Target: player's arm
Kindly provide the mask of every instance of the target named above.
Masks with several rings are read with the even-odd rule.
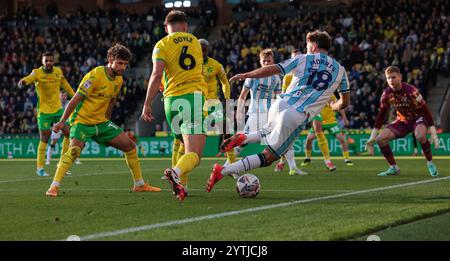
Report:
[[[238,122],[242,122],[244,120],[245,114],[245,102],[250,91],[246,84],[250,81],[246,81],[238,99],[237,107],[237,111],[236,119]]]
[[[349,125],[349,121],[346,115],[345,110],[344,108],[344,110],[340,110],[339,113],[341,117],[341,118],[344,122],[344,125],[347,127]]]
[[[350,87],[347,75],[345,70],[342,66],[341,68],[343,71],[343,75],[338,89],[339,95],[340,97],[338,101],[334,102],[330,102],[330,105],[333,111],[339,111],[345,109],[350,103]]]
[[[145,100],[141,116],[144,120],[149,122],[153,120],[154,118],[151,112],[151,107],[152,103],[158,92],[159,91],[165,65],[165,62],[161,60],[154,60],[153,63],[153,68],[152,72],[147,89],[146,99]]]
[[[21,88],[26,85],[33,83],[36,81],[35,70],[33,70],[30,74],[19,80],[18,85],[19,88]]]
[[[109,103],[108,106],[108,107],[105,113],[105,117],[109,120],[111,119],[112,113],[117,100],[116,98],[112,98]]]
[[[278,74],[282,74],[280,75],[283,76],[296,69],[301,59],[302,59],[306,56],[298,55],[294,57],[284,61],[277,64],[271,65],[264,67],[259,68],[250,72],[234,75],[230,80],[230,82],[244,80],[248,78],[262,78]]]
[[[281,69],[276,65],[270,65],[268,66],[259,68],[250,72],[239,74],[236,75],[230,78],[230,82],[239,81],[246,80],[244,79],[251,78],[262,78],[282,73]]]
[[[230,85],[225,71],[222,65],[219,64],[220,68],[219,69],[220,74],[219,72],[218,76],[219,80],[222,86],[222,89],[224,96],[225,99],[230,99]]]
[[[55,132],[57,132],[63,128],[65,123],[69,117],[73,112],[78,105],[78,104],[86,97],[78,92],[71,98],[65,109],[63,115],[60,120],[59,122],[54,125],[53,130]]]
[[[371,146],[375,143],[377,135],[379,130],[382,126],[389,111],[390,105],[386,92],[387,91],[384,91],[381,98],[380,105],[380,109],[375,121],[374,127],[372,130],[371,135],[369,139],[366,144],[367,146]]]
[[[422,105],[421,110],[422,108],[423,115],[426,122],[429,127],[431,138],[430,143],[434,145],[435,149],[439,149],[439,141],[434,123],[433,117],[428,105],[427,104],[423,98],[418,90],[414,91],[413,96],[413,97],[417,100],[415,101]]]
[[[70,84],[66,79],[64,76],[62,76],[61,83],[62,88],[64,89],[70,98],[72,98],[75,94],[75,93]]]

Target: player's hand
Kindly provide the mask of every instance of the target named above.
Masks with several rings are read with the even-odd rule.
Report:
[[[366,151],[373,150],[373,147],[376,141],[376,139],[375,138],[371,138],[366,142],[365,147],[365,149]]]
[[[23,88],[25,86],[25,82],[22,78],[18,83],[18,87],[21,88]]]
[[[57,133],[64,128],[65,124],[64,122],[60,121],[58,123],[54,124],[53,129],[52,127],[53,132]]]
[[[141,117],[144,121],[150,122],[155,119],[152,114],[151,107],[151,106],[144,105],[142,112]]]
[[[236,74],[236,75],[230,78],[229,81],[231,83],[233,82],[245,80],[246,78],[245,74]]]
[[[437,149],[439,149],[439,139],[437,135],[431,135],[430,140],[430,144],[434,144],[434,148]]]
[[[339,111],[341,110],[340,106],[341,107],[340,103],[336,101],[330,101],[330,103],[329,103],[332,110],[335,111]]]

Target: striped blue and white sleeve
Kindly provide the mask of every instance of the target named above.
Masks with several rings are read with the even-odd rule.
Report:
[[[350,85],[348,79],[347,74],[345,69],[343,69],[343,74],[340,85],[339,86],[338,91],[341,93],[346,93],[350,92]]]
[[[247,89],[251,89],[253,79],[251,78],[247,78],[244,82],[243,87]]]
[[[299,65],[300,61],[300,59],[304,57],[303,55],[298,55],[279,63],[275,65],[277,65],[280,71],[281,76],[283,76],[289,73],[293,70]]]

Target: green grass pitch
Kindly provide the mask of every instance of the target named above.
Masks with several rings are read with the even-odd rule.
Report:
[[[438,178],[431,178],[427,171],[425,161],[422,157],[397,159],[402,175],[391,177],[377,177],[377,173],[388,168],[383,158],[356,158],[352,167],[345,166],[342,159],[334,159],[338,170],[330,174],[326,171],[322,161],[316,158],[304,170],[310,174],[306,176],[289,176],[286,169],[283,173],[273,173],[273,167],[249,171],[260,178],[262,190],[256,198],[248,199],[240,198],[235,191],[235,180],[226,176],[209,194],[204,189],[212,164],[216,162],[224,162],[223,158],[203,159],[201,165],[190,174],[189,195],[183,203],[176,200],[166,181],[160,179],[163,171],[171,162],[167,159],[141,159],[145,179],[164,190],[158,193],[130,193],[132,179],[123,159],[95,160],[82,159],[82,165],[73,165],[73,176],[66,176],[62,183],[59,198],[46,198],[45,193],[51,181],[51,177],[38,177],[35,173],[35,160],[0,160],[0,240],[63,240],[70,235],[78,235],[83,240],[310,240],[364,240],[371,234],[380,235],[381,240],[450,240],[449,226],[450,218],[450,158],[442,157],[433,159],[441,173]],[[56,161],[46,168],[53,176]]]

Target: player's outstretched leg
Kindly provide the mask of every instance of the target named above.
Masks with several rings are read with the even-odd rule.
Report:
[[[241,145],[246,141],[247,137],[248,136],[242,133],[238,133],[229,138],[224,140],[220,147],[221,152],[225,153],[226,152],[231,151],[232,149]]]

